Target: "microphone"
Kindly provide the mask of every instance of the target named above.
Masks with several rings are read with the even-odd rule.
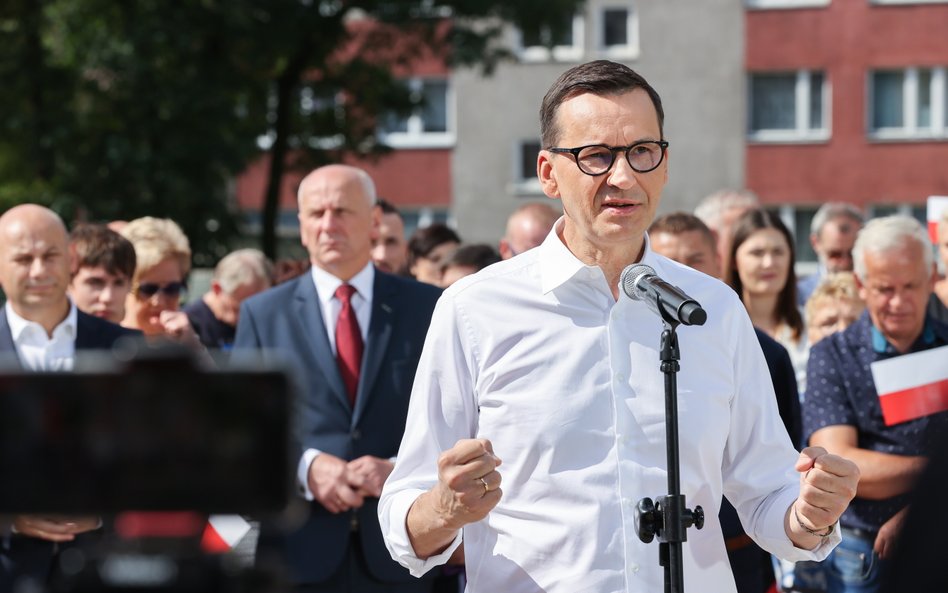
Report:
[[[707,319],[707,314],[698,302],[690,297],[677,287],[668,283],[657,276],[655,270],[648,265],[640,264],[632,264],[624,269],[620,278],[620,286],[622,290],[630,299],[643,301],[650,309],[665,321],[679,323],[685,325],[703,325]]]

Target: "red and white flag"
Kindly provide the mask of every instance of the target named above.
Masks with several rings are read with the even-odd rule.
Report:
[[[938,240],[937,235],[937,228],[939,220],[945,211],[948,210],[948,196],[929,196],[927,200],[927,213],[926,217],[929,235],[933,244],[937,244]]]
[[[903,355],[893,358],[872,363],[870,368],[879,397],[884,420],[887,426],[893,425],[948,410],[948,345],[930,350]]]
[[[250,529],[251,525],[242,517],[238,515],[210,515],[201,542],[202,549],[206,552],[216,554],[226,553],[234,548]]]

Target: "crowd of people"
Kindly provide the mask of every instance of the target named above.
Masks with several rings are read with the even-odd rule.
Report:
[[[300,238],[308,261],[271,263],[259,250],[241,249],[220,259],[206,294],[187,299],[192,249],[176,222],[151,216],[116,224],[81,224],[69,232],[55,212],[34,204],[17,205],[0,216],[0,283],[7,298],[0,319],[0,349],[31,371],[70,371],[80,350],[109,348],[120,339],[172,340],[212,365],[218,353],[288,363],[300,393],[295,413],[296,483],[311,512],[298,526],[260,524],[254,560],[283,570],[296,592],[378,592],[537,591],[653,591],[662,586],[656,547],[639,542],[632,519],[635,501],[665,491],[664,402],[657,350],[662,323],[644,304],[620,297],[618,279],[627,265],[640,261],[699,300],[709,313],[706,326],[681,329],[680,397],[682,486],[690,504],[718,511],[684,545],[684,579],[697,590],[763,593],[769,590],[841,593],[880,591],[886,584],[915,489],[947,416],[937,408],[899,422],[888,422],[872,374],[873,363],[948,346],[948,280],[939,278],[929,235],[915,219],[900,215],[871,219],[850,204],[826,202],[813,219],[810,240],[818,259],[817,273],[797,279],[794,238],[784,222],[746,190],[709,194],[694,211],[656,215],[670,160],[661,99],[648,82],[625,66],[601,60],[569,69],[553,84],[542,105],[538,177],[545,193],[562,206],[532,201],[512,211],[498,244],[467,243],[449,226],[435,222],[410,234],[398,208],[379,197],[368,173],[349,165],[324,165],[305,176],[298,188]],[[57,561],[63,550],[104,527],[101,518],[18,515],[0,526],[0,592],[63,580]],[[938,225],[940,260],[948,267],[948,212]]]

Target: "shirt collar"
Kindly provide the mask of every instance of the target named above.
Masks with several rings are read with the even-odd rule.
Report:
[[[554,225],[547,237],[538,249],[539,255],[541,282],[541,290],[545,295],[569,281],[583,270],[593,270],[597,272],[597,277],[602,277],[601,270],[596,266],[586,265],[573,254],[566,245],[561,237],[562,230],[565,223],[565,217],[561,217]],[[650,242],[647,234],[645,234],[643,252],[639,261],[655,267],[656,259],[650,248]]]
[[[12,338],[15,342],[19,342],[25,331],[31,327],[36,327],[46,335],[45,329],[39,323],[25,319],[15,312],[10,302],[6,301],[4,307],[10,329]],[[52,333],[54,337],[58,333],[64,333],[65,337],[74,340],[76,336],[77,318],[77,308],[69,298],[69,310],[66,317],[55,327]]]
[[[880,330],[874,324],[870,322],[871,330],[872,347],[875,352],[881,354],[899,354],[895,347],[890,344]],[[936,339],[936,333],[930,318],[926,316],[924,327],[920,337],[916,339],[911,348],[911,352],[921,345],[927,347],[933,345]]]
[[[310,269],[320,302],[327,304],[334,296],[337,289],[344,282],[332,274],[314,265]],[[372,290],[374,283],[375,270],[370,260],[367,265],[347,282],[354,287],[359,295],[368,302],[371,302]]]

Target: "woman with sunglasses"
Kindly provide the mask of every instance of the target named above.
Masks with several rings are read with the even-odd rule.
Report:
[[[120,233],[133,244],[137,262],[131,288],[126,301],[126,312],[122,326],[141,330],[147,338],[163,337],[170,338],[183,343],[199,345],[199,341],[185,314],[178,309],[186,293],[186,279],[191,267],[191,252],[187,237],[173,220],[150,217],[144,217],[129,222]]]

